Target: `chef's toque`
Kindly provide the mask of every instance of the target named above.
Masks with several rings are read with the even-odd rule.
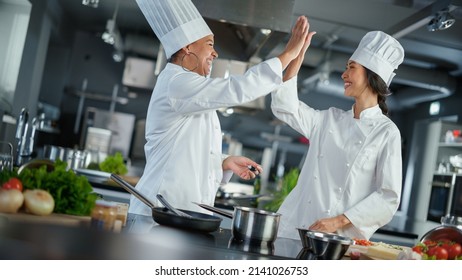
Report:
[[[190,0],[135,0],[151,27],[163,46],[168,60],[175,52],[188,45],[206,36],[213,34],[203,18]]]
[[[364,36],[350,59],[358,63],[372,71],[381,77],[388,87],[396,74],[393,71],[404,61],[404,50],[400,43],[396,39],[385,33],[380,31],[371,31]]]

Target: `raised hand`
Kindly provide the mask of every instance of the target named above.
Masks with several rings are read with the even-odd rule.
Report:
[[[285,49],[278,57],[281,61],[283,69],[287,67],[290,62],[298,56],[305,43],[308,33],[309,27],[307,18],[304,16],[300,16],[297,20],[292,30],[291,37],[286,45]]]
[[[297,75],[304,60],[305,54],[307,50],[311,43],[311,41],[312,37],[317,33],[314,31],[310,31],[307,36],[304,43],[297,57],[291,61],[286,69],[286,70],[283,77],[283,81],[286,81],[292,78]],[[309,29],[309,22],[308,24],[308,31]]]

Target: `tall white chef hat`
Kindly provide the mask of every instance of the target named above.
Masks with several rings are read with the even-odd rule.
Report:
[[[168,58],[183,47],[200,39],[208,35],[213,34],[203,18],[190,0],[135,0],[154,32],[162,44]]]
[[[388,86],[389,86],[393,78],[396,74],[393,71],[404,61],[404,50],[400,43],[396,39],[385,33],[380,31],[371,31],[364,36],[350,59],[358,63],[372,71],[381,77]]]

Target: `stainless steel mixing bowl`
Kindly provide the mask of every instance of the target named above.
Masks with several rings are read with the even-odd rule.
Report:
[[[354,240],[350,238],[331,233],[327,233],[314,231],[311,231],[306,233],[310,243],[310,249],[317,257],[317,259],[326,260],[338,260],[342,258],[348,249],[350,245],[354,245]]]

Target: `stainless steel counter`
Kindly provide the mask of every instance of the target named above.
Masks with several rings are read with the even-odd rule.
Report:
[[[194,259],[301,259],[314,258],[303,250],[300,240],[295,240],[282,238],[278,238],[275,242],[271,243],[262,242],[258,243],[235,240],[232,235],[231,230],[227,228],[221,228],[215,232],[207,233],[178,229],[157,224],[153,221],[152,217],[139,215],[129,214],[126,227],[124,228],[124,232],[132,234],[138,238],[150,243],[158,243],[169,247],[169,251],[174,252],[195,252]],[[177,257],[181,259],[182,255]]]

